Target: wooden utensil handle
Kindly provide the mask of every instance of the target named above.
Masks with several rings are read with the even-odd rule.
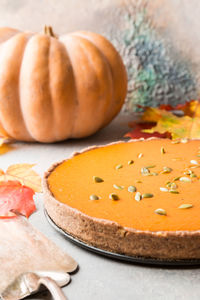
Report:
[[[42,277],[39,279],[39,283],[44,285],[50,292],[54,299],[55,300],[67,300],[67,299],[60,287],[57,285],[55,281],[48,277]]]

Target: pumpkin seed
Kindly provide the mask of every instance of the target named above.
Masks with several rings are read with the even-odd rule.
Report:
[[[154,211],[156,214],[163,215],[167,215],[166,211],[164,209],[160,208],[159,208]]]
[[[190,175],[191,178],[196,178],[197,176],[197,175],[193,173],[191,174]]]
[[[150,166],[146,166],[145,168],[150,169],[151,168],[155,168],[157,166],[155,165],[148,165]]]
[[[164,187],[160,187],[160,191],[164,192],[168,192],[168,189]]]
[[[179,161],[184,160],[182,158],[178,157],[174,158],[172,158],[172,161]]]
[[[134,163],[133,159],[132,161],[131,159],[129,162],[128,160],[128,165],[130,165]]]
[[[179,177],[175,177],[173,181],[178,181],[179,180],[181,176],[177,176]]]
[[[119,200],[119,198],[117,194],[113,193],[112,192],[109,196],[110,199],[115,201]]]
[[[171,184],[171,182],[167,182],[166,185],[167,187],[171,187],[172,182]]]
[[[150,193],[144,193],[143,195],[142,193],[142,198],[152,198],[154,195]]]
[[[149,169],[145,167],[142,167],[141,170],[142,175],[145,175],[150,173]]]
[[[96,183],[100,183],[105,181],[101,178],[96,176],[93,176],[93,179]]]
[[[130,193],[136,192],[136,187],[131,185],[131,186],[128,187],[128,192],[132,192]]]
[[[176,190],[178,188],[177,184],[173,182],[170,187],[171,187],[172,190]]]
[[[143,174],[143,176],[153,176],[153,174],[151,173],[146,173],[148,174]]]
[[[100,199],[97,195],[93,194],[91,195],[90,196],[90,200],[99,200]]]
[[[175,144],[176,144],[180,143],[180,140],[174,140],[170,143]]]
[[[142,196],[140,192],[137,192],[135,196],[135,200],[139,202],[142,198]]]
[[[141,180],[137,180],[134,182],[138,183],[142,183],[142,181]]]
[[[191,160],[190,163],[196,165],[200,164],[195,160]]]
[[[172,172],[172,168],[168,167],[163,167],[163,171],[161,173],[163,174]]]
[[[183,204],[178,207],[180,209],[186,209],[191,208],[194,206],[191,204]]]
[[[200,167],[200,165],[192,165],[191,168],[195,169]]]
[[[124,189],[124,186],[120,186],[115,184],[113,184],[113,186],[115,189],[122,190]]]
[[[186,175],[190,175],[194,172],[193,171],[189,169],[185,171],[184,174]]]
[[[120,169],[124,167],[122,166],[124,165],[120,164],[116,166],[115,169]]]
[[[180,193],[176,190],[171,190],[169,192],[174,194],[178,194]]]
[[[159,173],[155,172],[150,173],[154,176],[158,176],[158,174]]]
[[[142,158],[143,157],[143,153],[140,153],[138,156],[138,158]]]
[[[165,147],[161,147],[161,154],[165,154],[166,152],[164,148]]]
[[[197,154],[197,157],[200,157],[200,154]]]
[[[182,138],[181,141],[181,143],[187,143],[188,141],[188,139],[186,138]]]
[[[180,177],[179,181],[184,182],[191,182],[191,179],[187,177]]]

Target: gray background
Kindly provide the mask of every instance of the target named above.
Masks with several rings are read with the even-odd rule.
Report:
[[[157,268],[150,267],[131,264],[111,260],[91,253],[77,247],[66,240],[53,229],[48,223],[44,216],[43,210],[42,195],[36,195],[37,211],[30,219],[30,222],[48,237],[77,260],[80,267],[78,272],[72,276],[72,281],[64,290],[70,300],[90,300],[97,299],[111,300],[120,299],[124,300],[143,299],[199,299],[200,295],[200,272],[198,268],[190,269],[183,269]],[[56,31],[62,33],[81,28],[88,29],[92,29],[94,16],[88,13],[89,7],[93,5],[95,1],[84,0],[80,1],[74,0],[59,1],[47,0],[0,0],[0,26],[9,26],[29,30],[40,31],[45,23],[53,25]],[[16,145],[16,150],[10,152],[4,155],[0,156],[0,168],[6,168],[12,164],[21,162],[32,163],[36,163],[36,169],[42,176],[44,172],[53,162],[61,160],[67,157],[73,152],[94,144],[103,144],[120,139],[127,130],[127,121],[132,118],[122,115],[117,118],[105,129],[90,138],[81,140],[67,141],[62,143],[46,145],[34,144],[26,144],[20,143]],[[96,21],[95,30],[101,32],[103,31],[104,21],[102,17],[101,10],[97,9],[109,4],[108,0],[100,1],[96,4]],[[82,17],[75,19],[71,12],[75,9]],[[45,299],[50,298],[44,294],[36,299]],[[84,6],[79,5],[84,2]]]
[[[14,27],[23,30],[42,31],[45,25],[51,25],[57,34],[63,34],[71,31],[83,29],[95,31],[101,33],[105,31],[108,32],[108,27],[112,28],[113,19],[118,16],[118,8],[123,6],[124,0],[47,0],[0,0],[0,26]]]

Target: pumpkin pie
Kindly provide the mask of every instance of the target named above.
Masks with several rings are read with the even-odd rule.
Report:
[[[45,207],[49,215],[58,226],[71,235],[88,244],[109,251],[129,255],[165,259],[200,259],[200,140],[184,140],[175,142],[165,139],[149,139],[147,140],[136,140],[129,142],[120,142],[103,146],[90,148],[75,154],[70,158],[52,166],[46,174],[44,182]]]

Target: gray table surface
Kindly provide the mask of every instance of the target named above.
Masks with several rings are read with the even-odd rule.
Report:
[[[64,250],[76,259],[79,265],[79,271],[72,276],[72,282],[63,289],[69,300],[111,300],[120,299],[124,300],[143,299],[200,299],[200,271],[198,268],[180,269],[174,269],[157,267],[157,268],[116,261],[92,253],[82,249],[67,240],[53,229],[47,221],[44,215],[42,194],[36,196],[37,212],[30,217],[30,222]],[[36,144],[21,143],[17,144],[15,150],[0,156],[0,164],[1,168],[6,168],[11,164],[24,162],[29,163],[36,163],[35,169],[42,175],[53,162],[66,158],[73,152],[95,144],[104,144],[121,139],[124,133],[128,130],[127,123],[132,116],[120,115],[106,128],[89,138],[80,140],[71,140],[55,144]],[[39,295],[36,299],[49,299],[49,295]]]

